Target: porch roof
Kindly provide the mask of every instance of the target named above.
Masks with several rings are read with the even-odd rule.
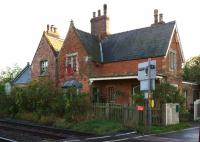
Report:
[[[103,77],[99,77],[89,78],[90,83],[94,82],[92,81],[96,81],[111,80],[116,80],[131,79],[136,79],[139,77],[134,75],[133,75],[131,76],[117,76]],[[159,76],[156,76],[157,79],[161,79],[164,77],[157,75]]]

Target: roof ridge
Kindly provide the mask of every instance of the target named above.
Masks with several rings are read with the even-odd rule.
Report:
[[[162,26],[167,24],[176,23],[175,19],[174,21],[166,22],[168,23],[159,24],[151,26],[140,28],[129,30],[125,31],[112,34],[107,37],[101,40],[107,39],[107,38],[121,34],[128,33],[128,32],[137,31],[145,29],[149,29],[147,28],[151,29],[149,28],[154,28]]]

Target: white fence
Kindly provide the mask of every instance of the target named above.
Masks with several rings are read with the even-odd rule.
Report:
[[[199,99],[195,101],[194,102],[194,120],[200,120],[200,99]]]

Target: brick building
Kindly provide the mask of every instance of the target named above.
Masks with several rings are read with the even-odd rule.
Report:
[[[47,30],[44,31],[32,62],[31,66],[27,66],[21,74],[15,80],[16,84],[27,76],[27,80],[42,78],[47,78],[54,81],[60,87],[65,87],[73,85],[81,87],[81,92],[88,92],[94,101],[112,102],[124,104],[130,103],[135,92],[139,91],[139,82],[137,79],[137,70],[138,63],[144,62],[151,58],[152,60],[156,60],[156,65],[157,72],[156,83],[160,83],[162,80],[166,80],[184,92],[187,98],[187,104],[188,108],[198,96],[200,93],[199,85],[182,81],[182,71],[181,67],[184,59],[176,23],[175,21],[167,22],[163,22],[163,14],[158,14],[158,10],[154,10],[154,22],[147,27],[114,34],[109,33],[109,18],[107,14],[107,5],[103,5],[103,12],[102,16],[99,9],[97,15],[93,11],[93,16],[90,21],[91,23],[91,33],[85,32],[75,27],[73,21],[71,21],[68,32],[64,40],[60,39],[56,27],[47,25]]]
[[[51,26],[47,25],[47,29],[48,30],[44,31],[37,49],[35,53],[34,57],[32,61],[31,68],[31,73],[32,79],[37,79],[40,77],[48,78],[49,79],[55,82],[57,82],[58,71],[57,62],[58,62],[57,58],[60,50],[63,43],[63,40],[59,38],[59,33],[57,32],[57,28],[52,25]]]
[[[154,23],[147,27],[114,34],[109,33],[109,18],[107,15],[107,6],[104,4],[103,11],[103,15],[101,15],[101,10],[98,11],[98,15],[94,12],[91,21],[91,34],[78,29],[75,27],[73,21],[71,21],[68,32],[64,41],[58,59],[59,57],[59,87],[73,80],[82,83],[82,92],[90,92],[90,93],[95,101],[114,102],[124,104],[131,103],[131,97],[138,88],[139,82],[137,79],[137,64],[146,61],[150,58],[156,60],[157,68],[157,77],[156,82],[158,83],[162,80],[166,80],[175,86],[181,89],[182,87],[182,71],[181,67],[184,60],[183,54],[177,28],[175,21],[164,23],[162,14],[158,14],[158,10],[154,10]]]

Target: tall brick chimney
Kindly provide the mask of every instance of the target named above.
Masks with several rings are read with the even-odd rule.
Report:
[[[55,25],[51,25],[51,27],[48,23],[47,28],[47,29],[46,33],[50,36],[57,38],[59,38],[60,37],[58,31],[57,33],[57,28],[53,26]]]
[[[98,11],[98,15],[96,18],[96,14],[97,13],[93,12],[93,18],[90,20],[91,24],[91,34],[94,35],[98,36],[99,38],[103,38],[109,35],[109,17],[107,17],[107,6],[108,5],[104,4],[103,9],[103,15],[101,15],[101,11],[99,9]]]

